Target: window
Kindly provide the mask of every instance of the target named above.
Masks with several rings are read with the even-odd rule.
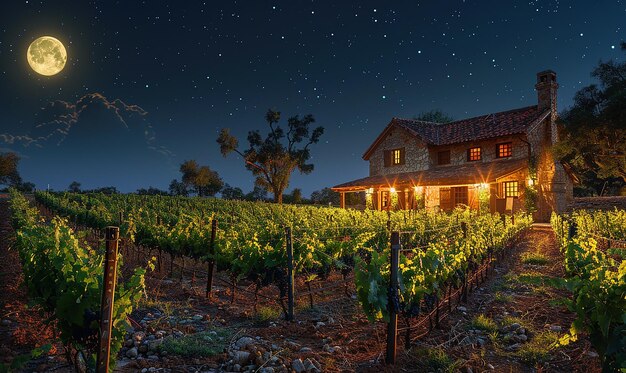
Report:
[[[467,160],[468,162],[471,161],[477,161],[481,160],[481,148],[479,147],[468,148]]]
[[[518,197],[519,195],[518,182],[516,181],[512,181],[508,182],[503,182],[502,185],[504,197]]]
[[[442,151],[438,152],[438,164],[441,165],[450,164],[450,150],[444,150],[446,151]]]
[[[497,158],[502,158],[511,157],[512,155],[512,145],[511,141],[506,143],[501,143],[496,145],[496,154]]]
[[[401,151],[400,149],[396,149],[392,151],[392,164],[397,165],[401,164]]]
[[[446,211],[450,211],[458,205],[468,205],[468,187],[439,187],[440,209]]]
[[[399,149],[387,150],[384,153],[384,163],[385,167],[397,165],[401,165],[405,164],[405,148],[397,148]]]

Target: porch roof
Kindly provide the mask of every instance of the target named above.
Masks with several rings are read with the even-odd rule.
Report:
[[[499,179],[527,167],[528,163],[527,159],[510,159],[508,160],[498,160],[491,162],[486,162],[468,163],[460,165],[446,166],[437,166],[427,170],[421,171],[381,175],[367,177],[334,186],[332,190],[340,192],[361,191],[369,188],[392,187],[435,186],[458,185],[485,183],[491,183],[495,182]]]

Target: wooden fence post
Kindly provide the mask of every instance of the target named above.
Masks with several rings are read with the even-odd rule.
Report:
[[[286,246],[287,250],[288,282],[288,308],[286,318],[288,321],[292,321],[294,318],[294,284],[293,261],[293,254],[292,233],[290,227],[286,227]]]
[[[387,331],[386,364],[395,364],[396,360],[397,334],[397,329],[398,311],[397,307],[398,291],[398,275],[399,261],[400,239],[398,230],[391,233],[391,246],[390,269],[390,284],[388,298],[389,321]]]
[[[117,278],[117,262],[119,231],[118,227],[107,226],[105,232],[106,247],[105,258],[105,263],[103,283],[103,290],[101,304],[101,312],[99,346],[97,357],[97,373],[109,373],[110,350],[114,297]]]
[[[570,240],[575,236],[577,235],[577,231],[578,229],[576,223],[576,221],[572,220],[570,223],[568,233],[568,237]]]
[[[208,262],[208,271],[206,293],[206,298],[211,299],[211,294],[213,279],[213,275],[215,263],[215,250],[214,246],[217,226],[217,220],[212,218],[211,229],[211,233],[209,249],[210,258]]]

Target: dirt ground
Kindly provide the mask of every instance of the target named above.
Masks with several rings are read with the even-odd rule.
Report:
[[[266,288],[261,291],[258,301],[254,300],[254,285],[241,281],[233,296],[227,273],[217,273],[211,301],[205,298],[206,265],[186,260],[183,266],[179,258],[171,267],[169,256],[163,253],[161,269],[146,275],[147,295],[132,315],[126,347],[119,354],[117,372],[212,372],[234,370],[268,372],[292,371],[296,362],[311,362],[324,372],[481,372],[600,372],[599,360],[587,341],[580,341],[564,347],[554,347],[553,341],[567,331],[574,316],[556,301],[569,295],[533,280],[542,276],[563,276],[562,258],[550,227],[538,226],[523,234],[518,244],[495,266],[495,270],[469,294],[467,302],[456,306],[439,327],[413,342],[410,349],[404,350],[404,334],[399,334],[398,363],[392,367],[384,364],[386,323],[368,323],[354,296],[354,285],[337,274],[323,281],[313,281],[313,309],[307,286],[299,278],[296,288],[296,312],[294,321],[284,321],[276,288]],[[6,202],[0,201],[0,260],[4,265],[0,280],[1,319],[0,332],[0,363],[7,363],[37,347],[53,341],[52,327],[46,327],[36,310],[27,309],[17,253],[11,249],[12,232],[9,222]],[[208,334],[220,337],[219,349],[207,357],[164,352],[141,347],[166,336],[191,336]],[[27,364],[21,371],[68,371],[62,349],[57,343],[50,353]],[[147,257],[159,254],[122,245],[121,252],[125,258],[125,272],[136,265],[144,265]],[[245,338],[251,342],[241,349],[259,356],[255,364],[254,359],[247,360],[248,367],[235,365]],[[312,364],[307,371],[315,371]]]

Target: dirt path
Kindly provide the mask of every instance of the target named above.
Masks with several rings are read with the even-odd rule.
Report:
[[[417,348],[403,355],[402,365],[415,367],[417,357],[431,365],[421,366],[430,369],[440,366],[455,366],[466,372],[492,371],[497,372],[600,372],[599,359],[587,341],[580,341],[565,347],[556,347],[552,344],[568,330],[574,315],[557,302],[559,298],[569,297],[566,292],[547,286],[537,279],[543,276],[562,277],[564,273],[562,256],[556,244],[552,230],[549,226],[536,225],[528,232],[505,260],[497,266],[496,271],[468,300],[467,304],[460,307],[448,319],[442,328],[421,341]],[[420,347],[441,347],[448,356],[448,360],[431,352],[420,351]]]

